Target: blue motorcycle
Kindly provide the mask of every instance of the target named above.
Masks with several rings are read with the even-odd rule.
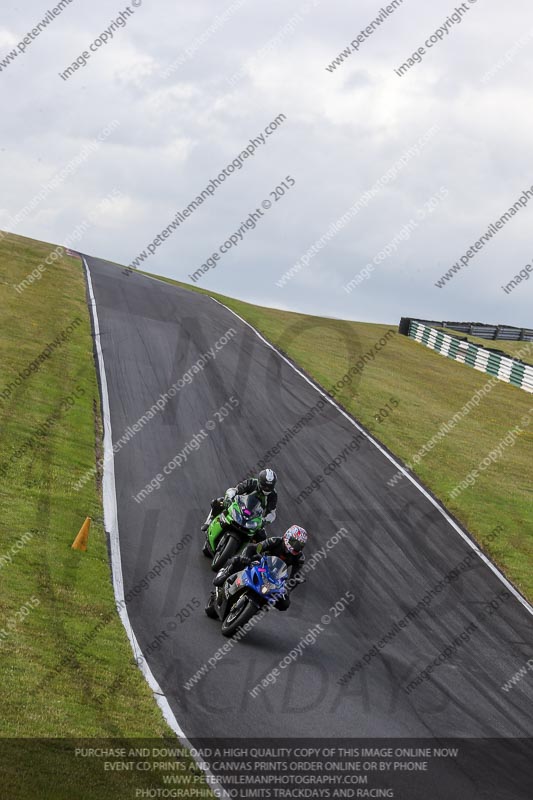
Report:
[[[285,585],[289,575],[287,565],[280,558],[273,556],[264,556],[258,561],[253,563],[243,570],[229,576],[211,597],[205,610],[207,615],[213,618],[219,618],[222,622],[222,634],[229,637],[248,622],[251,618],[268,604],[272,605],[286,592]]]

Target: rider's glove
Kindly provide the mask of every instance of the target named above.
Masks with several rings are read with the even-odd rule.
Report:
[[[240,562],[242,567],[249,567],[252,562],[252,560],[246,556],[241,556],[240,558]]]
[[[235,488],[230,488],[226,491],[224,499],[226,505],[230,503],[233,499],[237,493]]]
[[[267,514],[264,518],[265,522],[267,523],[271,523],[275,520],[276,516],[276,512],[277,511],[273,510]]]

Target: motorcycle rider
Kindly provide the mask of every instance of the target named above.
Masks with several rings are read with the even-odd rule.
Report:
[[[236,555],[218,572],[213,581],[215,587],[221,586],[229,576],[245,568],[265,555],[276,556],[286,563],[290,569],[289,580],[293,589],[297,583],[303,583],[304,579],[300,572],[305,560],[303,550],[308,539],[308,535],[305,529],[298,525],[291,525],[281,537],[270,537],[256,544],[249,544],[241,555]],[[289,591],[275,602],[275,607],[279,610],[287,610],[290,605]],[[209,610],[214,602],[215,592],[213,591],[210,596],[206,612],[210,616]]]
[[[237,495],[245,495],[255,492],[263,508],[263,516],[265,522],[272,523],[276,517],[277,495],[275,488],[277,477],[275,472],[271,468],[266,468],[260,472],[257,478],[251,478],[243,480],[234,487],[227,490],[224,497],[214,499],[211,503],[211,510],[205,522],[201,527],[201,530],[206,532],[213,518],[222,513],[224,509],[233,499]],[[222,528],[226,527],[223,523]]]

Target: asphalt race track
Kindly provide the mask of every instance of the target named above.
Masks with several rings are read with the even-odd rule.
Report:
[[[533,733],[533,683],[527,678],[506,694],[500,688],[531,656],[531,614],[415,484],[404,478],[393,490],[386,485],[398,468],[366,437],[306,501],[297,506],[293,500],[358,434],[358,428],[329,403],[268,461],[279,475],[279,511],[271,533],[280,533],[292,523],[301,523],[309,531],[308,559],[343,527],[348,533],[320,559],[304,585],[295,590],[288,613],[272,612],[188,691],[183,686],[225,642],[218,623],[206,617],[203,610],[213,575],[201,551],[203,522],[211,499],[246,475],[320,398],[315,388],[258,337],[250,327],[210,297],[179,289],[87,256],[99,320],[114,443],[133,424],[232,327],[237,333],[172,400],[116,453],[114,462],[124,591],[138,590],[127,606],[131,624],[152,671],[187,737],[247,737],[259,735],[276,737],[532,737]],[[469,567],[375,653],[341,686],[338,681],[466,557]],[[249,693],[303,638],[314,627],[317,640],[254,698]],[[203,429],[206,434],[196,448],[140,503],[134,497]],[[440,653],[469,628],[459,647],[411,692],[405,688]],[[330,610],[348,591],[355,596],[337,616]],[[215,418],[232,396],[240,403],[219,422]],[[186,538],[176,558],[168,559],[172,546]],[[159,576],[146,577],[159,561]]]

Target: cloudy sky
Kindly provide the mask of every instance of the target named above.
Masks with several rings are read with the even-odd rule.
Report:
[[[146,251],[142,269],[184,280],[217,254],[197,285],[257,303],[336,317],[394,323],[403,315],[532,325],[533,274],[507,294],[500,288],[533,261],[533,199],[469,259],[468,264],[440,289],[435,284],[533,184],[531,85],[533,74],[533,7],[530,0],[473,0],[455,5],[451,0],[402,0],[388,16],[378,0],[248,0],[178,2],[171,0],[132,0],[130,7],[113,2],[72,0],[36,34],[25,39],[55,6],[39,0],[4,7],[0,24],[0,88],[3,109],[0,136],[0,228],[54,243],[70,242],[81,224],[84,233],[73,249],[128,265]],[[148,246],[277,117],[280,121],[274,131],[231,171],[217,189],[149,253]],[[335,68],[326,69],[345,49],[351,50]],[[80,67],[60,77],[80,56]],[[382,22],[360,35],[377,17]],[[235,245],[223,246],[233,234]]]

